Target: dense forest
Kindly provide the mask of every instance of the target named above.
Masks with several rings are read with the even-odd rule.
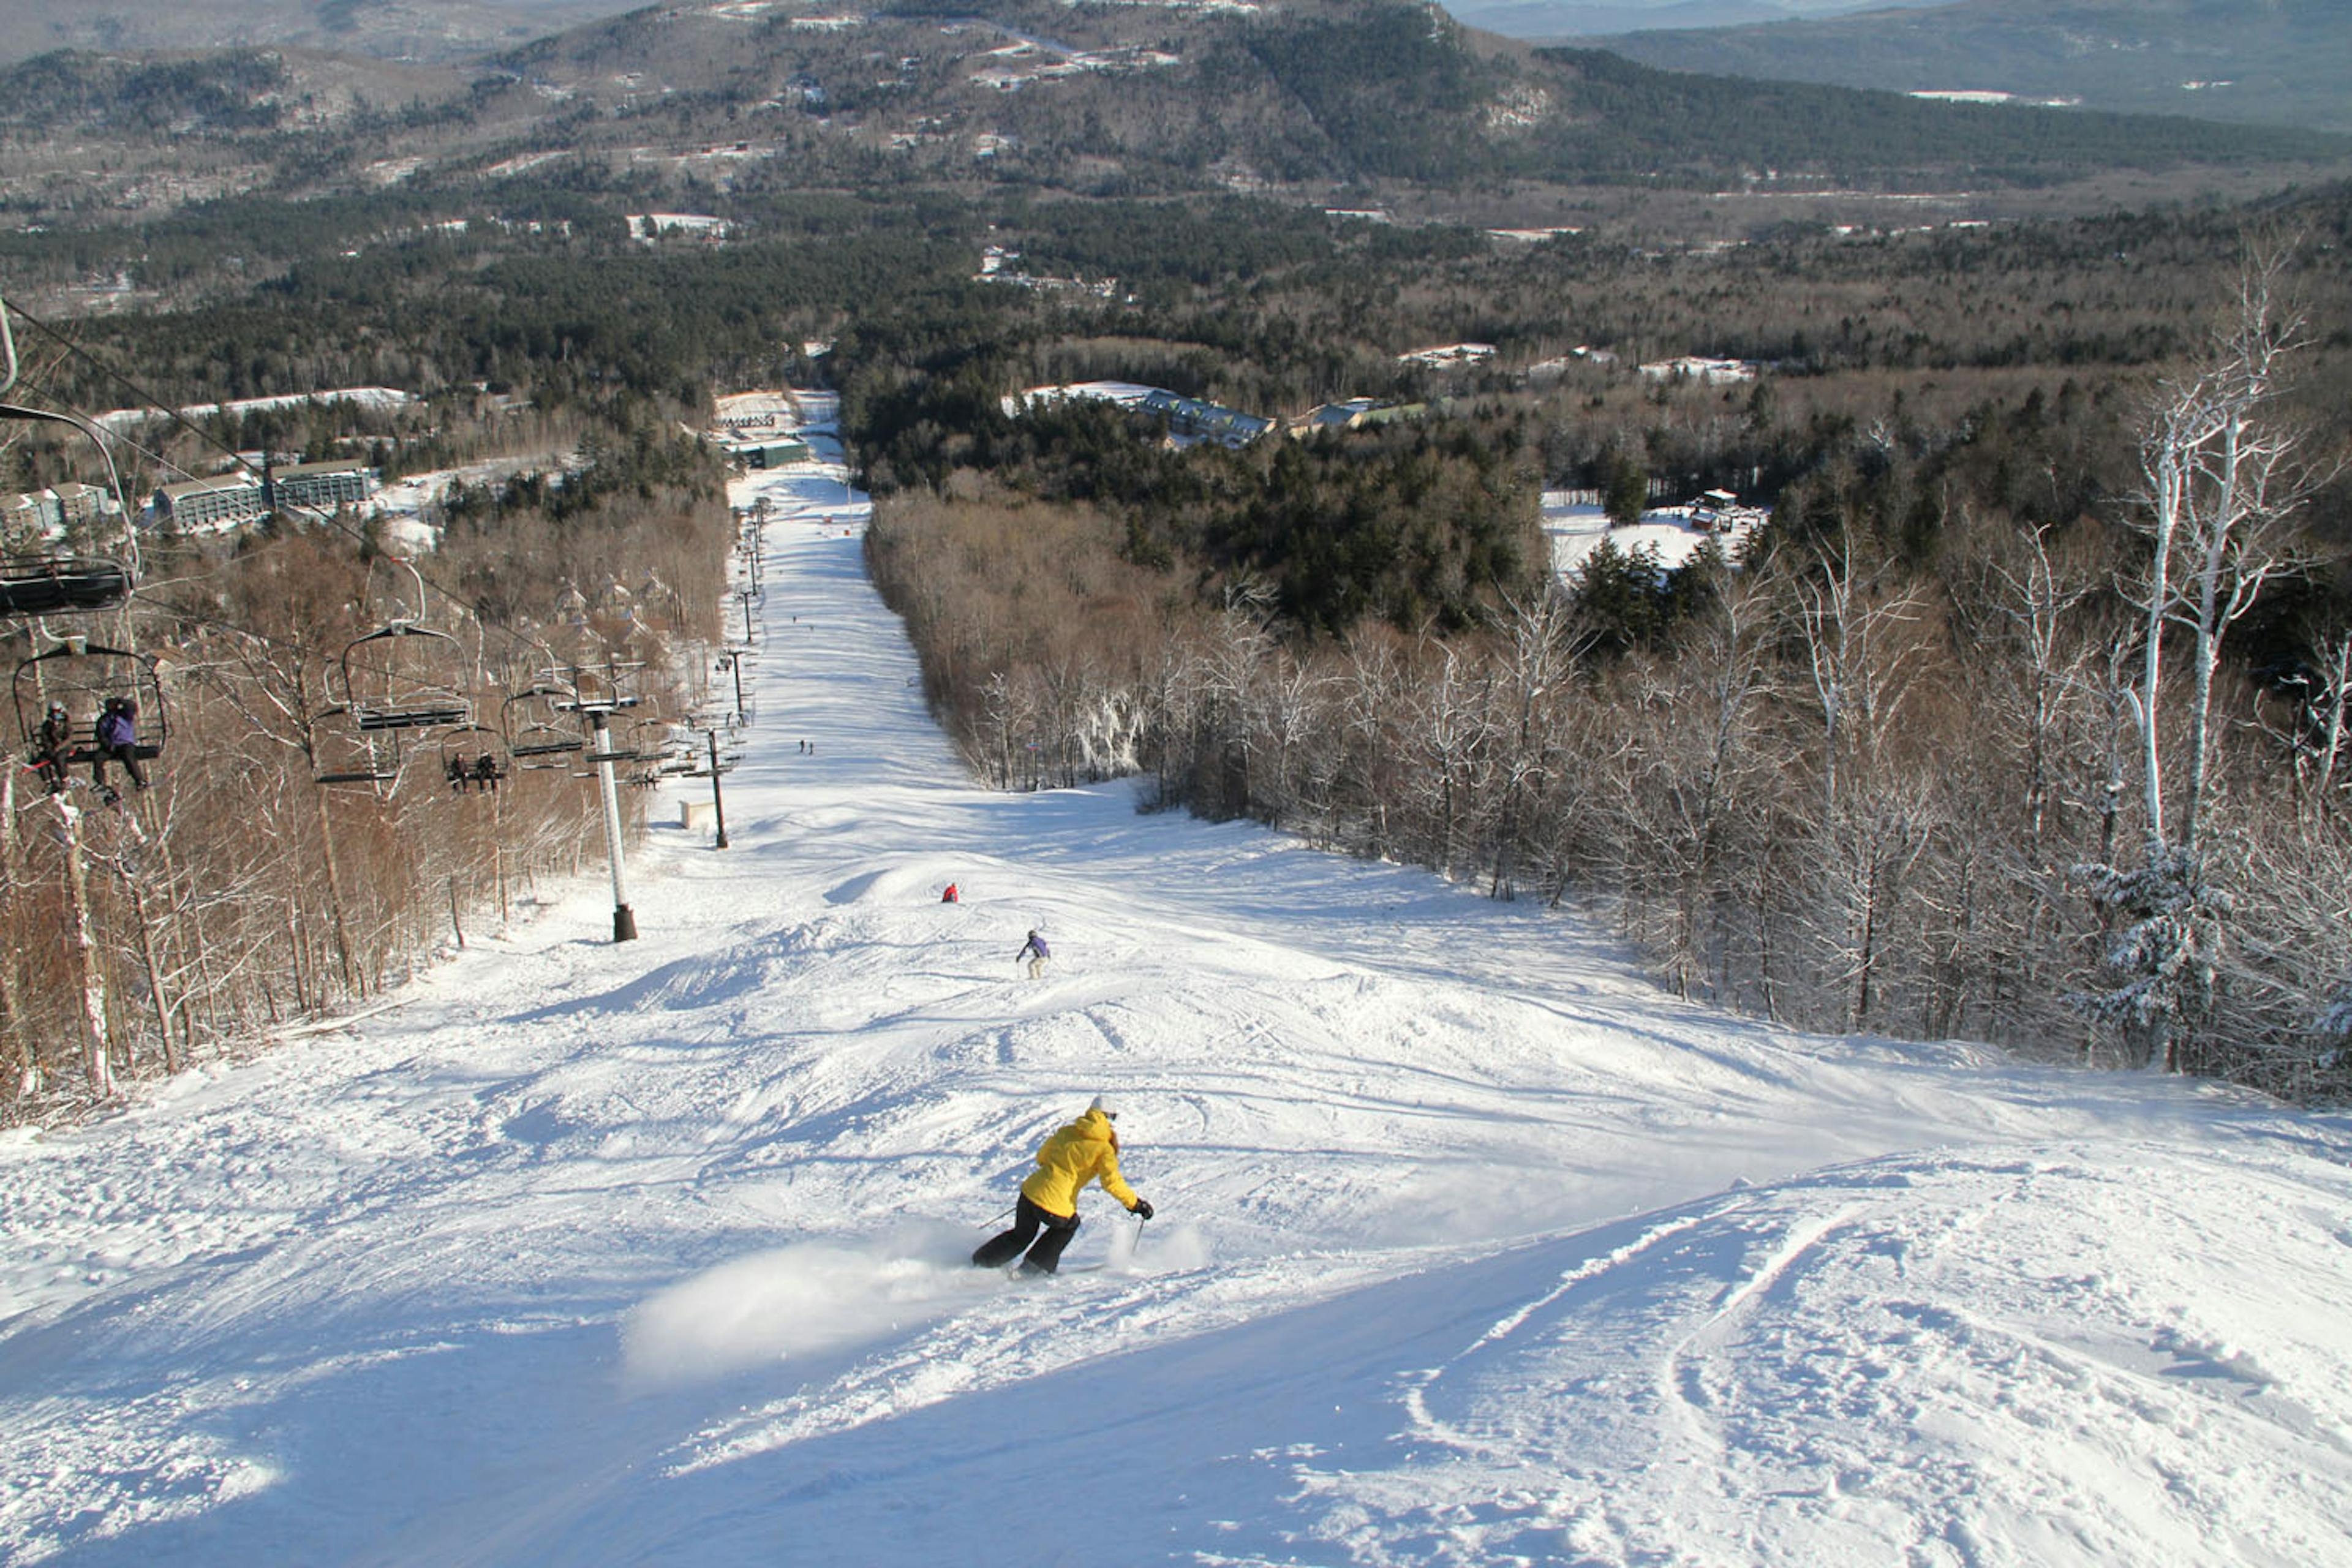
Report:
[[[1176,448],[1143,416],[1068,405],[1008,416],[992,388],[1200,363],[1155,334],[1049,348],[1015,338],[841,368],[853,393],[878,376],[892,391],[848,405],[886,492],[869,546],[877,579],[910,621],[934,693],[976,768],[1013,788],[1143,770],[1168,804],[1276,822],[1350,852],[1414,860],[1491,889],[1605,908],[1677,988],[1813,1026],[1976,1037],[2090,1062],[2154,1062],[2310,1096],[2342,1092],[2351,952],[2340,931],[2352,851],[2342,747],[2352,595],[2345,454],[2341,192],[2282,212],[2144,218],[1844,248],[1798,237],[1728,265],[1628,262],[1568,245],[1492,264],[1475,324],[1531,353],[1554,342],[1509,317],[1535,277],[1591,283],[1619,319],[1679,319],[1699,278],[1726,345],[1786,356],[1753,384],[1659,381],[1589,366],[1549,379],[1462,371],[1426,418],[1359,434]],[[1676,500],[1721,485],[1774,507],[1773,521],[1737,560],[1710,548],[1677,570],[1605,546],[1560,596],[1547,583],[1531,515],[1539,488],[1605,492],[1627,472]],[[1252,298],[1276,323],[1204,378],[1211,395],[1313,387],[1342,329],[1290,334],[1285,288],[1261,279]],[[2271,489],[2253,501],[2205,489],[2255,450],[2278,454]],[[2231,405],[2224,452],[2191,437],[2216,399]],[[2299,236],[2265,250],[2248,225]],[[2262,299],[2232,303],[2253,268]]]

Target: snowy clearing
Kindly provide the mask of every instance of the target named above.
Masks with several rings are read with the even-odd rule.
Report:
[[[1650,509],[1637,525],[1613,527],[1601,506],[1567,500],[1565,492],[1545,492],[1541,504],[1541,524],[1549,545],[1554,571],[1563,581],[1574,581],[1586,560],[1605,540],[1627,556],[1644,549],[1654,552],[1659,567],[1671,570],[1685,563],[1711,536],[1719,541],[1727,557],[1736,558],[1748,535],[1769,520],[1769,513],[1759,508],[1735,507],[1725,515],[1727,525],[1717,531],[1693,520],[1695,507],[1689,504]]]
[[[2347,1563],[2352,1515],[2352,1126],[2196,1083],[2021,1068],[1978,1047],[1804,1037],[1674,1001],[1575,917],[1490,902],[1404,868],[1338,860],[1254,827],[1138,814],[1124,784],[1013,797],[972,789],[924,711],[911,653],[868,587],[837,469],[752,475],[732,499],[771,500],[755,729],[725,792],[731,849],[671,826],[653,832],[631,875],[641,940],[615,947],[601,879],[434,970],[385,1012],[158,1087],[86,1129],[0,1139],[0,1559],[13,1563],[755,1564],[2039,1564]],[[1061,1279],[1021,1283],[967,1268],[1043,1137],[1101,1090],[1125,1097],[1126,1175],[1160,1212],[1141,1226],[1094,1191]],[[1056,950],[1035,982],[1012,962],[1032,926]]]

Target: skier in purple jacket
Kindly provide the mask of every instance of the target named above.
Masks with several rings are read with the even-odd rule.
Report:
[[[118,797],[107,782],[105,768],[109,758],[121,763],[135,788],[143,791],[148,785],[137,757],[136,707],[131,699],[119,696],[107,698],[94,725],[94,748],[91,763],[92,781],[102,797],[110,803]]]
[[[1015,956],[1016,964],[1025,959],[1027,963],[1027,976],[1033,980],[1040,977],[1050,956],[1048,945],[1038,931],[1033,929],[1028,931],[1025,944]]]

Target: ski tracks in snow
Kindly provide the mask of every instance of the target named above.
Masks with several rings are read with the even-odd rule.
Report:
[[[2352,1357],[2339,1331],[2352,1237],[2343,1127],[2177,1084],[2006,1067],[1974,1047],[1807,1038],[1665,999],[1574,922],[1235,825],[1139,816],[1124,785],[1012,796],[967,788],[922,708],[898,625],[863,585],[837,481],[778,474],[755,707],[793,728],[757,730],[727,788],[732,849],[656,827],[637,867],[641,941],[617,949],[593,886],[421,978],[394,1010],[155,1089],[126,1114],[60,1136],[0,1138],[0,1556],[109,1563],[355,1561],[407,1563],[1142,1563],[1991,1565],[2339,1559],[2352,1497]],[[1014,1282],[963,1266],[1046,1134],[1101,1090],[1125,1098],[1126,1175],[1160,1211],[1143,1231],[1093,1193],[1064,1279]],[[1059,1495],[1122,1500],[983,1542],[971,1525],[1046,1479]],[[1033,926],[1056,951],[1037,982],[1011,961]]]
[[[1733,1194],[1523,1252],[1523,1260],[1575,1254],[1547,1288],[1511,1304],[1444,1360],[1392,1380],[1402,1420],[1383,1463],[1339,1470],[1302,1464],[1298,1479],[1320,1511],[1312,1534],[1366,1563],[1554,1562],[1626,1565],[1676,1559],[1676,1542],[1706,1539],[1715,1559],[1794,1568],[1822,1563],[2110,1563],[2146,1555],[2146,1542],[2214,1517],[2262,1521],[2237,1538],[2241,1561],[2324,1561],[2334,1504],[2352,1480],[2344,1403],[2284,1397],[2274,1384],[2314,1385],[2200,1325],[2212,1316],[2248,1322],[2250,1308],[2180,1295],[2161,1273],[2080,1268],[2116,1255],[2096,1230],[2126,1225],[2179,1245],[2304,1251],[2323,1272],[2336,1237],[2293,1212],[2299,1185],[2215,1164],[2208,1173],[2221,1193],[2176,1195],[2143,1184],[2175,1168],[2153,1148],[2096,1159],[2032,1151],[1890,1157]],[[2307,1303],[2284,1300],[2259,1321],[2283,1362],[2326,1352],[2302,1329]],[[1452,1265],[1465,1303],[1481,1300],[1502,1260]],[[2214,1470],[2190,1456],[2214,1443],[2242,1460]]]

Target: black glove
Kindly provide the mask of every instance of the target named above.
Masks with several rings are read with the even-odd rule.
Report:
[[[1147,1221],[1152,1218],[1154,1214],[1153,1206],[1148,1200],[1139,1197],[1129,1211],[1140,1218]]]

